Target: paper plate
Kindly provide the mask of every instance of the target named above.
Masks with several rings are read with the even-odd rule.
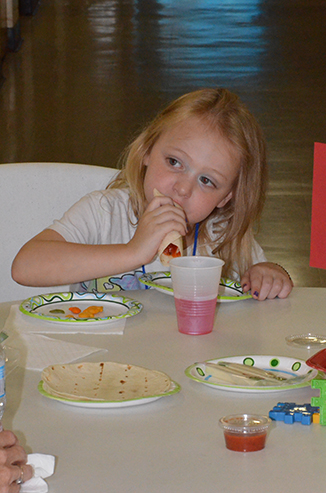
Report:
[[[153,402],[164,397],[172,395],[178,393],[181,389],[180,385],[172,380],[171,385],[169,390],[161,394],[147,397],[140,397],[140,398],[123,401],[95,401],[75,400],[71,400],[64,398],[54,396],[46,392],[43,388],[43,381],[40,381],[38,387],[38,391],[44,396],[48,398],[56,400],[70,406],[89,408],[105,409],[110,408],[117,408],[134,406],[141,405]]]
[[[210,360],[200,363],[196,363],[190,366],[185,370],[185,374],[194,381],[201,383],[215,389],[229,391],[258,393],[271,392],[277,392],[305,387],[310,385],[310,381],[320,375],[318,371],[311,368],[303,360],[279,356],[255,355],[247,355],[245,356],[240,356],[221,358]],[[211,375],[209,368],[204,365],[207,363],[216,363],[219,361],[223,361],[244,364],[265,370],[274,372],[279,376],[286,378],[287,380],[279,386],[272,383],[266,382],[264,386],[259,387],[255,386],[247,386],[227,384],[219,380]],[[298,383],[290,383],[292,378],[300,377],[304,378]]]
[[[221,278],[220,283],[219,293],[217,301],[220,302],[230,302],[239,301],[252,298],[252,294],[244,294],[241,285],[237,282],[225,278]],[[173,290],[172,286],[171,273],[168,271],[161,272],[155,272],[143,274],[140,278],[140,281],[144,284],[166,294],[173,296]]]
[[[122,296],[120,291],[119,294],[66,292],[65,293],[58,293],[46,294],[32,297],[22,302],[19,308],[23,314],[42,320],[52,322],[68,324],[75,323],[81,324],[90,323],[95,324],[106,323],[138,314],[144,306],[138,301]],[[79,318],[70,311],[69,308],[76,307],[83,311],[90,306],[102,306],[104,310],[92,318]]]

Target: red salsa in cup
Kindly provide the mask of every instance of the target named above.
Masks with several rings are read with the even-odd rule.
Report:
[[[230,450],[241,452],[249,452],[258,451],[264,448],[266,440],[268,428],[271,422],[271,420],[266,416],[241,414],[239,415],[232,415],[226,416],[220,419],[219,423],[222,428],[223,427],[226,447]]]

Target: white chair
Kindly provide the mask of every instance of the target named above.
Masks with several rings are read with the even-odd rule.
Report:
[[[25,299],[36,294],[68,290],[68,286],[45,288],[40,287],[36,288],[21,286],[14,282],[11,277],[11,264],[16,254],[24,243],[51,224],[53,220],[61,218],[64,212],[84,195],[94,190],[103,190],[117,173],[118,169],[89,165],[61,163],[37,163],[22,163],[0,164],[0,302]]]

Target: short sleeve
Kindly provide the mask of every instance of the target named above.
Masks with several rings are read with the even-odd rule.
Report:
[[[100,203],[103,196],[102,192],[94,192],[82,198],[67,211],[60,220],[55,220],[49,228],[54,230],[60,234],[66,241],[70,242],[86,244],[100,244],[99,238],[101,229],[101,210]]]
[[[108,244],[127,243],[133,237],[136,227],[137,220],[130,209],[129,194],[127,190],[113,189],[103,191],[96,191],[89,194],[84,197],[69,209],[60,220],[55,221],[49,228],[58,232],[66,241],[85,244]]]

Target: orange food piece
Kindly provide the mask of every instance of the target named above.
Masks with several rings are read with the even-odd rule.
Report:
[[[72,313],[77,314],[79,314],[81,311],[82,310],[77,307],[70,307],[69,309]]]
[[[95,315],[103,311],[103,307],[101,306],[91,306],[89,307],[88,307],[82,312],[78,314],[78,317],[81,318],[95,318]]]
[[[98,313],[103,311],[103,307],[101,306],[91,306],[87,309],[92,313]]]
[[[165,249],[163,252],[164,255],[171,256],[174,258],[182,256],[181,255],[181,253],[178,247],[175,245],[171,243],[165,248]]]

